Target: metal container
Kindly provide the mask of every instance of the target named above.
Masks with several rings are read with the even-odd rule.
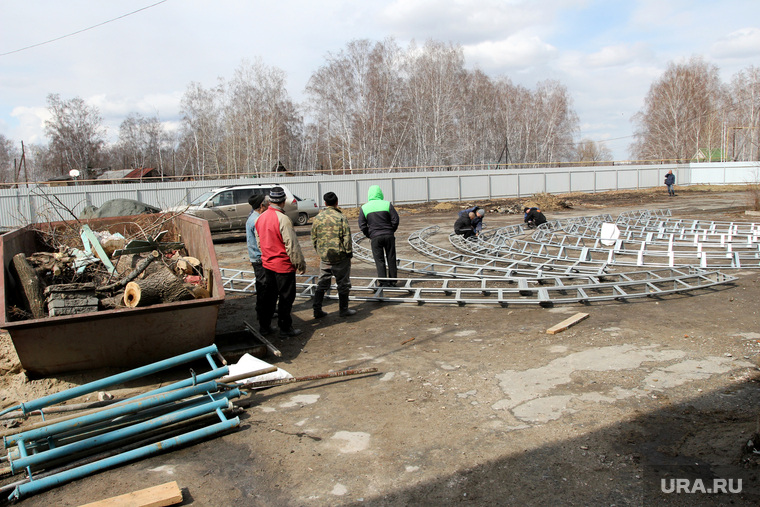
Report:
[[[4,289],[0,296],[0,327],[8,331],[22,365],[31,374],[41,376],[67,372],[107,367],[130,368],[167,358],[213,344],[219,308],[224,300],[224,290],[207,221],[186,215],[164,216],[165,221],[161,226],[175,240],[183,242],[189,255],[200,260],[210,281],[211,297],[135,308],[120,308],[85,314],[51,317],[10,322],[8,318],[9,295],[15,294],[16,282],[9,269],[13,256],[19,253],[30,254],[51,249],[43,243],[43,235],[73,228],[78,231],[81,222],[47,222],[21,228],[0,236],[0,252],[3,269],[0,273],[0,284]],[[148,216],[152,226],[160,215],[140,215],[132,217],[117,217],[80,221],[94,230],[107,230],[113,233],[119,232],[126,237],[145,238],[140,235]]]

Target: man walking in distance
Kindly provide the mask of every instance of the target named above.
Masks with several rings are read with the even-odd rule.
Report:
[[[350,228],[348,221],[338,206],[338,196],[332,192],[326,192],[323,197],[326,208],[314,218],[311,231],[311,237],[313,245],[320,258],[320,276],[318,280],[313,303],[313,312],[314,318],[321,318],[327,315],[322,309],[325,293],[330,287],[332,277],[335,277],[339,299],[339,315],[344,318],[353,315],[357,312],[348,308],[349,298],[349,292],[351,288],[350,277],[352,250],[352,240]]]
[[[671,169],[665,176],[664,184],[666,185],[669,196],[676,196],[675,192],[674,187],[676,179]]]
[[[394,207],[390,202],[383,200],[383,193],[379,185],[372,185],[368,190],[368,202],[361,206],[358,220],[360,229],[365,236],[371,240],[371,249],[376,266],[377,276],[382,279],[389,278],[393,279],[397,278],[397,268],[395,242],[394,234],[399,225],[399,217]],[[397,285],[395,280],[381,280],[378,285],[388,287]]]
[[[255,307],[258,320],[261,328],[270,328],[269,323],[265,326],[261,326],[261,318],[264,313],[263,308],[264,300],[266,296],[266,272],[263,266],[262,261],[261,252],[258,245],[258,239],[256,234],[255,223],[258,218],[269,206],[269,202],[264,194],[254,194],[249,197],[248,201],[252,208],[252,210],[246,222],[246,236],[249,259],[252,265],[255,275],[256,304]]]
[[[259,320],[263,333],[272,331],[270,326],[279,296],[278,324],[281,338],[300,335],[302,330],[293,328],[291,312],[296,295],[296,272],[303,274],[306,269],[305,259],[300,247],[292,222],[284,212],[282,207],[287,195],[282,187],[276,186],[271,189],[269,195],[270,206],[256,221],[255,226],[262,257],[262,263],[266,273],[266,297],[264,298],[263,313]]]

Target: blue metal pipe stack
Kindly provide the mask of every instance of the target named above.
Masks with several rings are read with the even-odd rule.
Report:
[[[208,438],[239,426],[239,417],[228,418],[223,411],[232,408],[232,399],[240,396],[240,389],[230,389],[214,380],[229,374],[228,366],[217,366],[213,357],[217,352],[216,346],[207,347],[125,372],[19,405],[24,414],[139,378],[206,357],[212,370],[189,378],[131,398],[114,405],[72,418],[66,418],[3,438],[10,469],[13,474],[27,470],[28,481],[15,487],[8,500],[15,500],[93,473],[178,446]],[[158,441],[93,462],[58,472],[46,473],[44,477],[34,479],[32,471],[48,470],[67,458],[97,453],[106,448],[123,447],[129,440],[138,436],[167,430],[168,426],[195,419],[207,425],[198,429],[170,437],[155,437]],[[215,413],[219,419],[213,418],[208,418]]]

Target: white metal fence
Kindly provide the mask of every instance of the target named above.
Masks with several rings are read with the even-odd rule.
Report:
[[[714,185],[759,183],[760,162],[729,162],[720,163],[596,166],[568,168],[547,168],[379,173],[373,174],[300,176],[272,178],[209,180],[185,182],[159,182],[51,187],[43,185],[0,190],[0,227],[10,228],[36,222],[69,219],[79,215],[87,204],[98,207],[108,200],[119,198],[134,199],[163,209],[168,207],[187,203],[207,190],[230,185],[277,182],[288,186],[291,191],[301,197],[309,197],[321,203],[324,192],[333,191],[338,195],[342,207],[355,207],[365,202],[368,188],[373,184],[381,185],[385,198],[397,204],[408,204],[431,201],[473,201],[497,198],[526,197],[538,193],[595,192],[657,187],[662,185],[666,172],[673,170],[678,185],[713,184]]]

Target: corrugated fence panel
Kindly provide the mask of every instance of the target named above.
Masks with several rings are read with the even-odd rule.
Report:
[[[570,192],[595,192],[595,173],[592,171],[582,171],[580,170],[569,173],[570,179]]]
[[[491,176],[491,185],[490,183],[491,198],[497,198],[518,197],[520,192],[518,181],[518,176],[515,174],[500,173]]]
[[[459,200],[459,178],[448,174],[435,177],[430,177],[428,187],[428,198],[432,201],[442,201]]]
[[[288,176],[273,178],[243,178],[232,180],[212,180],[181,182],[142,182],[138,183],[52,187],[42,186],[0,189],[0,227],[10,228],[46,220],[71,219],[89,205],[99,207],[106,201],[117,198],[133,199],[164,209],[171,206],[188,203],[205,192],[220,187],[247,184],[282,184],[301,197],[313,199],[322,205],[323,194],[328,191],[336,192],[343,207],[359,206],[367,201],[367,189],[374,184],[380,185],[386,199],[400,204],[430,201],[472,200],[511,197],[525,197],[542,192],[559,193],[571,191],[593,192],[620,189],[652,188],[661,186],[668,170],[674,170],[677,184],[744,184],[760,182],[760,162],[730,162],[684,164],[597,166],[571,168],[502,169],[485,171],[419,171],[411,173],[389,173]]]
[[[638,188],[638,182],[639,174],[637,170],[633,169],[624,169],[617,172],[617,178],[616,182],[611,183],[612,186],[607,189],[634,189]]]
[[[526,196],[535,194],[545,192],[545,174],[543,173],[523,173],[519,175],[519,186],[521,195]]]
[[[602,172],[596,172],[596,182],[595,186],[597,191],[613,190],[618,188],[618,172],[608,171]]]
[[[470,199],[480,199],[487,198],[490,193],[489,189],[490,181],[489,174],[473,174],[463,175],[460,180],[461,182],[461,199],[467,200]]]
[[[403,178],[393,178],[393,201],[400,204],[426,202],[427,200],[427,177],[405,177]]]
[[[571,172],[555,172],[546,174],[546,192],[551,193],[566,193],[571,191],[570,178]]]

